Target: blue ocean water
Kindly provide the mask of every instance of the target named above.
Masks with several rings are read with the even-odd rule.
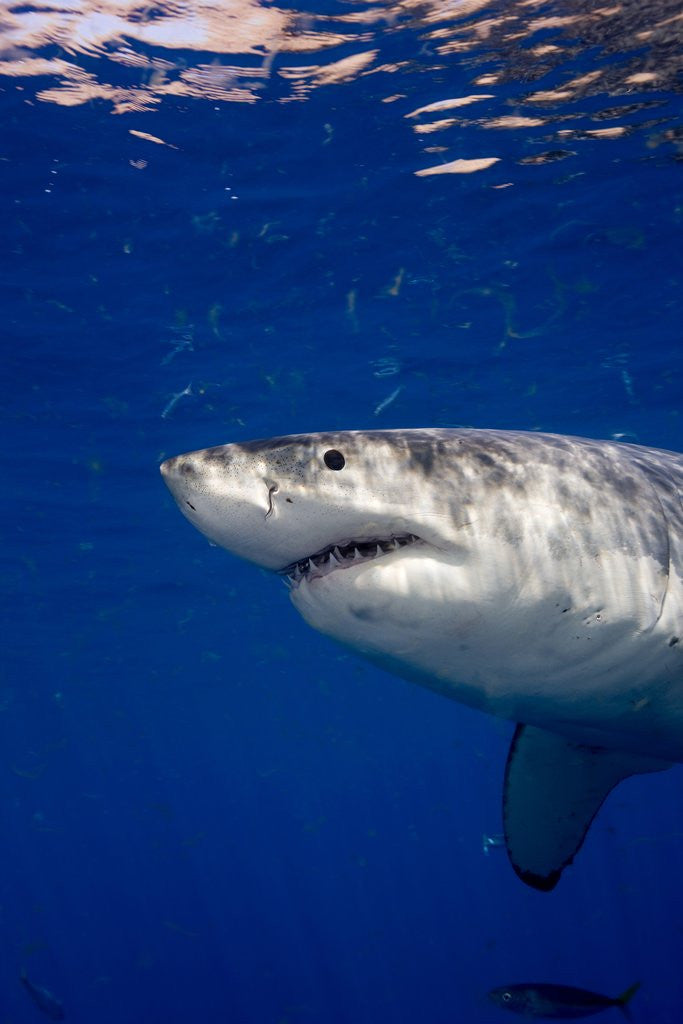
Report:
[[[492,986],[531,979],[579,985],[614,994],[640,979],[634,1021],[680,1021],[683,821],[681,768],[624,782],[607,802],[575,863],[551,895],[524,888],[499,849],[483,842],[501,831],[501,780],[513,725],[477,714],[371,667],[304,626],[278,580],[211,547],[180,517],[157,472],[163,456],[228,441],[323,429],[474,425],[613,437],[681,451],[683,149],[680,3],[514,2],[315,2],[285,8],[256,0],[16,2],[0,2],[0,108],[3,478],[1,747],[0,1022],[11,1024],[40,1018],[18,981],[21,970],[59,996],[71,1021],[270,1024],[487,1023],[507,1019],[485,996]]]

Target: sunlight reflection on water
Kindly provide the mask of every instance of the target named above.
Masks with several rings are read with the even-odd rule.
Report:
[[[57,9],[47,0],[31,4],[11,2],[0,15],[0,75],[18,80],[39,101],[69,106],[104,100],[114,114],[154,111],[166,98],[198,98],[220,103],[301,102],[320,89],[374,76],[376,101],[397,104],[397,114],[421,142],[427,165],[416,173],[471,173],[489,167],[498,157],[497,133],[523,133],[521,162],[543,164],[576,155],[570,146],[578,140],[612,140],[643,129],[650,149],[664,143],[676,158],[683,152],[683,130],[667,104],[680,86],[678,68],[683,42],[683,6],[679,0],[622,0],[607,6],[599,0],[556,0],[551,4],[521,0],[501,5],[490,0],[404,0],[369,5],[339,3],[327,14],[279,7],[254,0],[196,0],[155,6],[138,0],[69,0]],[[464,130],[481,136],[470,154],[452,150],[453,137]],[[466,94],[450,95],[442,73],[457,68],[456,85],[469,84]],[[434,94],[433,102],[409,105],[418,87]]]

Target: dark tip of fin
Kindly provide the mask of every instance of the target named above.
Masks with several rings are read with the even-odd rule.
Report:
[[[624,1010],[626,1010],[628,1004],[640,987],[641,983],[638,981],[629,987],[620,995],[616,997],[614,1001],[618,1006]]]
[[[564,737],[533,726],[518,725],[512,741],[505,772],[503,812],[506,847],[511,864],[519,878],[529,886],[543,892],[548,892],[555,888],[564,869],[571,863],[582,845],[589,827],[606,797],[618,782],[635,773],[661,770],[669,765],[665,762],[621,752],[582,745]]]
[[[539,875],[524,869],[511,859],[511,864],[518,877],[527,885],[539,891],[546,892],[552,891],[560,880],[563,868],[567,866],[567,863],[560,869],[556,870],[545,876]]]

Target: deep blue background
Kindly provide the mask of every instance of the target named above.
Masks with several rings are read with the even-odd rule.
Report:
[[[660,120],[615,140],[576,135],[563,162],[524,163],[550,129],[489,132],[466,123],[449,130],[446,156],[424,154],[442,135],[416,136],[404,114],[436,100],[471,93],[474,69],[452,57],[428,68],[420,28],[408,23],[402,31],[377,29],[385,59],[406,62],[402,69],[316,89],[302,102],[287,102],[284,81],[272,80],[255,105],[166,97],[155,110],[116,114],[104,99],[67,107],[38,97],[50,77],[1,77],[2,530],[0,1019],[5,1024],[38,1018],[17,981],[21,968],[60,995],[73,1022],[411,1024],[484,1023],[506,1018],[485,999],[492,985],[535,979],[583,985],[613,994],[640,978],[634,1020],[678,1023],[681,1005],[683,806],[680,769],[623,783],[600,815],[576,864],[550,896],[519,884],[499,848],[484,856],[481,836],[499,833],[501,778],[512,725],[485,718],[363,664],[302,624],[279,581],[208,546],[179,516],[157,473],[163,456],[236,439],[333,428],[469,425],[551,430],[683,449],[681,318],[683,192],[677,91],[657,92]],[[418,178],[413,171],[450,159],[494,155],[502,160],[486,172]],[[550,84],[617,60],[591,46],[548,75]],[[642,95],[583,98],[569,124],[595,128],[592,112]],[[514,82],[497,90],[501,114],[526,85]],[[108,80],[125,85],[131,72],[111,66]],[[93,71],[104,56],[69,57]],[[647,117],[638,111],[616,120],[635,127]],[[162,138],[166,147],[130,134],[131,129]]]

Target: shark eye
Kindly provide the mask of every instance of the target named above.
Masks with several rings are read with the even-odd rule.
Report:
[[[502,995],[502,1001],[506,1003],[510,1002],[512,998],[512,996],[510,992],[504,992]]]
[[[339,450],[331,449],[324,453],[323,458],[326,466],[332,470],[341,470],[345,464],[345,459],[343,455]]]

